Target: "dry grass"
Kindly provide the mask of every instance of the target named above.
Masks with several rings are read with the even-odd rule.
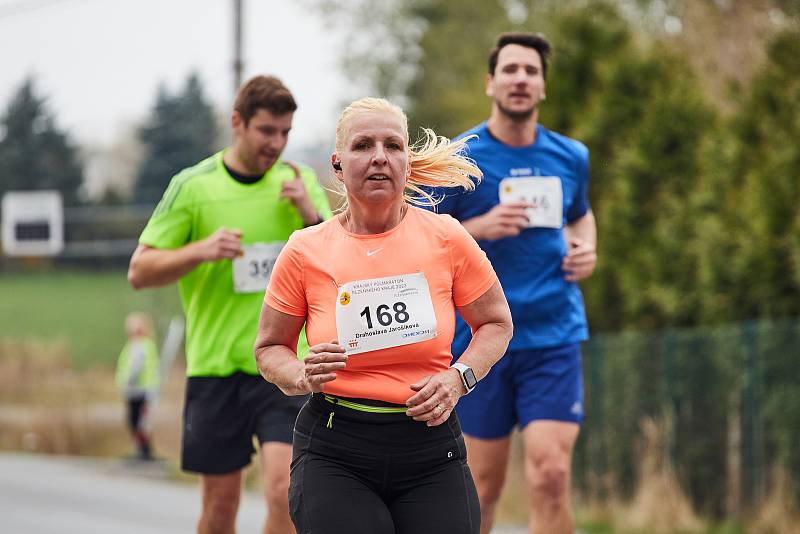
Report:
[[[125,426],[124,404],[114,384],[113,369],[99,365],[79,372],[74,370],[64,342],[45,342],[0,340],[0,449],[33,451],[42,453],[110,457],[127,456],[133,448]],[[664,452],[663,425],[646,419],[642,424],[643,435],[638,462],[640,475],[636,492],[631,502],[624,502],[613,496],[603,502],[582,501],[579,494],[575,496],[575,514],[579,523],[606,525],[614,532],[659,533],[681,532],[685,533],[704,532],[706,526],[693,510],[688,498],[681,489]],[[156,453],[166,459],[174,472],[178,471],[180,448],[181,413],[184,383],[184,369],[176,362],[155,411],[153,430]],[[763,506],[751,518],[747,531],[756,534],[800,534],[800,507],[792,501],[785,472],[777,472],[773,478],[773,487]],[[523,451],[519,433],[512,435],[512,446],[505,490],[498,508],[498,522],[505,524],[526,524],[528,507],[523,465]],[[253,488],[259,486],[258,458],[245,473],[246,486]]]
[[[774,474],[772,487],[763,505],[757,510],[751,523],[751,529],[747,531],[756,534],[800,534],[800,505],[794,501],[790,487],[788,474],[782,469],[777,469]]]
[[[663,425],[657,424],[653,419],[646,419],[641,422],[643,439],[640,447],[639,470],[639,477],[636,491],[630,503],[616,504],[614,516],[614,524],[622,528],[657,533],[686,532],[704,532],[705,523],[696,515],[688,498],[681,488],[665,453]]]
[[[608,525],[614,532],[649,533],[700,533],[706,531],[706,525],[693,510],[689,499],[680,487],[676,477],[664,453],[663,426],[651,420],[642,421],[643,438],[640,448],[639,467],[640,476],[633,499],[626,503],[618,498],[612,488],[605,484],[611,496],[603,502],[583,500],[579,494],[574,497],[575,518],[579,524]],[[506,488],[498,508],[498,523],[527,524],[527,496],[525,486],[522,445],[519,434],[512,436],[512,449],[507,476]]]
[[[125,423],[125,406],[114,382],[113,368],[101,366],[93,367],[79,372],[74,370],[64,341],[49,342],[0,340],[0,448],[58,454],[102,456],[125,456],[132,450]],[[153,431],[157,453],[172,462],[178,458],[180,439],[180,409],[183,389],[182,370],[175,368],[171,374],[154,414]]]

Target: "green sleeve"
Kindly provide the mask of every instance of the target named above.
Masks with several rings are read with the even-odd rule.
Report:
[[[323,219],[327,220],[332,217],[332,213],[325,190],[321,185],[314,171],[307,167],[303,167],[301,171],[301,176],[310,198],[317,211]]]
[[[123,347],[118,358],[117,363],[115,374],[115,381],[118,386],[124,387],[127,382],[127,373],[129,365],[127,360],[128,352],[128,347],[127,342]]]
[[[139,239],[140,243],[151,247],[165,249],[176,249],[188,243],[191,236],[194,206],[191,200],[191,193],[187,184],[189,177],[183,174],[179,174],[173,178],[142,233]]]

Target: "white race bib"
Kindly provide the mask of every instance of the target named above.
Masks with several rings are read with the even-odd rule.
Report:
[[[415,343],[434,338],[437,334],[437,322],[427,281],[423,272],[418,273],[355,281],[343,285],[339,288],[336,305],[336,324],[339,343],[345,348],[348,354],[355,354]]]
[[[502,178],[499,185],[499,196],[501,204],[506,204],[514,202],[526,202],[533,205],[525,210],[529,221],[527,227],[561,228],[563,219],[563,194],[561,180],[557,177]]]
[[[274,242],[272,243],[259,243],[242,246],[243,256],[236,258],[232,261],[234,292],[241,293],[264,292],[276,260],[286,242]]]

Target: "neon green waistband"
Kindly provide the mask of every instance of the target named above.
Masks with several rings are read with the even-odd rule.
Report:
[[[329,395],[325,394],[324,395],[325,400],[331,403],[355,410],[370,413],[405,413],[408,408],[402,407],[388,407],[372,406],[353,402]]]

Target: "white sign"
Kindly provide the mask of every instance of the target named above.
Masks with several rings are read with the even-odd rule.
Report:
[[[286,242],[275,242],[271,243],[259,243],[242,246],[243,255],[233,260],[232,264],[234,291],[238,293],[249,293],[258,292],[263,293],[266,289],[275,262],[280,252],[284,246]]]
[[[531,205],[525,210],[529,221],[527,227],[561,228],[563,219],[563,193],[560,177],[550,177],[543,177],[505,178],[500,181],[499,188],[499,196],[501,204],[506,204],[514,202],[525,202]]]
[[[437,323],[428,285],[424,273],[418,273],[355,281],[343,285],[339,288],[336,305],[336,323],[339,342],[349,355],[415,343],[434,338],[437,334]]]
[[[56,191],[19,191],[17,192],[7,192],[2,198],[2,244],[4,253],[10,256],[51,256],[59,254],[64,247],[63,230],[63,206],[61,194]]]

